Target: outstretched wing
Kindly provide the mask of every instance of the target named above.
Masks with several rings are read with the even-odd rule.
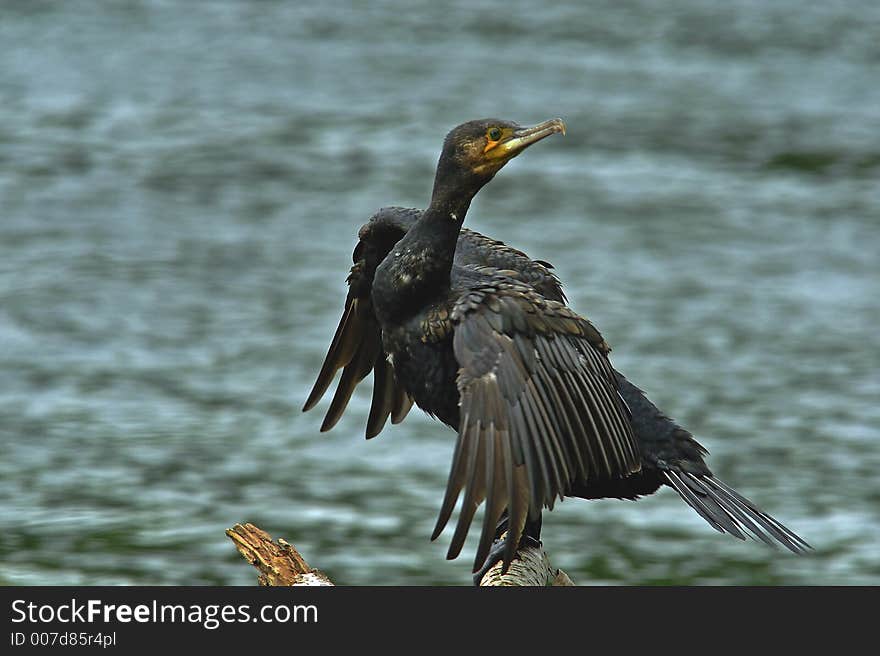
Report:
[[[343,314],[319,374],[303,409],[307,412],[318,403],[332,383],[339,369],[343,370],[332,401],[321,427],[322,432],[329,430],[339,421],[357,385],[374,371],[373,395],[366,433],[368,439],[377,435],[383,428],[389,416],[394,424],[402,422],[414,402],[395,380],[393,368],[382,348],[381,329],[376,319],[371,300],[372,285],[376,267],[421,216],[422,210],[413,208],[387,207],[377,211],[359,231],[359,241],[353,252],[353,264],[348,280],[349,289]],[[520,251],[471,230],[463,229],[459,237],[455,260],[456,267],[481,266],[507,269],[548,298],[564,300],[561,285],[548,263],[531,259]]]
[[[366,429],[367,440],[374,437],[382,430],[389,416],[395,424],[401,422],[412,406],[412,400],[395,378],[393,369],[382,346],[381,329],[375,316],[371,296],[373,278],[376,267],[417,217],[419,211],[400,208],[382,208],[359,232],[359,242],[353,252],[353,264],[348,280],[349,289],[343,314],[313,388],[303,408],[307,412],[321,399],[331,384],[339,369],[343,370],[332,401],[321,426],[321,432],[329,430],[339,421],[357,385],[373,370],[374,376],[372,403]]]
[[[504,557],[505,568],[511,561],[527,517],[536,518],[544,506],[552,508],[556,498],[565,496],[577,481],[626,476],[640,469],[640,453],[632,431],[628,408],[619,393],[615,376],[606,354],[610,350],[595,327],[561,303],[542,298],[531,286],[498,275],[474,287],[457,301],[452,314],[454,354],[460,367],[457,382],[461,400],[459,433],[443,506],[433,536],[437,537],[447,522],[463,489],[464,498],[448,558],[458,556],[476,509],[482,501],[486,502],[482,531],[474,568],[480,568],[489,551],[498,521],[506,510],[510,522]]]

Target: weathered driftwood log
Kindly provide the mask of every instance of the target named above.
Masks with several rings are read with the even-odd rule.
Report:
[[[226,530],[226,535],[232,539],[241,555],[260,572],[258,580],[262,586],[292,586],[296,585],[329,586],[334,585],[325,574],[316,569],[310,567],[294,547],[281,538],[275,543],[269,534],[252,524],[237,524],[232,528]]]
[[[334,585],[325,574],[309,566],[296,549],[281,538],[275,543],[269,534],[252,524],[237,524],[226,532],[244,558],[260,572],[258,580],[261,585],[268,586],[319,585],[328,586]],[[481,580],[480,586],[570,586],[574,585],[563,571],[551,567],[547,554],[541,548],[521,547],[507,573],[502,576],[500,562],[491,568]]]
[[[527,546],[520,546],[506,574],[501,575],[502,563],[498,563],[488,570],[480,582],[480,586],[573,586],[571,579],[560,569],[553,568],[549,561],[549,557],[543,549]]]

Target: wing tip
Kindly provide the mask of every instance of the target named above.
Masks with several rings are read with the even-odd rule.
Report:
[[[334,369],[329,375],[325,370],[327,367],[325,363],[307,399],[303,405],[302,412],[307,412],[316,406],[328,389],[338,369]]]
[[[310,395],[307,399],[302,408],[301,412],[307,412],[313,408],[318,402],[323,394],[316,394],[314,388]]]
[[[324,433],[329,431],[337,424],[341,417],[342,413],[338,413],[332,414],[329,410],[328,413],[325,417],[320,427],[319,432]]]

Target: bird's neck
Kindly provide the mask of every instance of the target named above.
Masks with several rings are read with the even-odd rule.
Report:
[[[438,175],[435,181],[431,201],[419,220],[408,232],[404,239],[414,245],[422,245],[427,249],[420,263],[420,267],[426,280],[436,285],[441,281],[448,282],[458,238],[462,226],[471,203],[478,190],[472,185],[460,180],[449,180]]]
[[[416,312],[421,308],[448,293],[451,272],[458,236],[475,191],[471,193],[460,188],[456,194],[451,186],[447,187],[435,185],[431,202],[420,218],[393,248],[377,270],[373,288],[373,295],[377,313],[384,319],[398,319]]]

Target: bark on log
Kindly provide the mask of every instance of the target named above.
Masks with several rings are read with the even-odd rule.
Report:
[[[310,567],[294,547],[281,538],[275,543],[269,534],[252,524],[243,524],[237,524],[232,528],[226,530],[226,535],[231,539],[242,556],[259,571],[258,582],[264,586],[293,586],[297,585],[320,586],[334,586],[327,576],[318,570]]]
[[[269,586],[317,585],[324,586],[334,585],[326,575],[310,566],[293,546],[281,538],[275,543],[269,534],[252,524],[237,524],[226,532],[244,558],[260,572],[258,579],[260,585]],[[506,574],[501,575],[501,563],[497,564],[486,573],[480,582],[480,586],[573,586],[571,579],[561,570],[552,568],[547,555],[542,548],[523,547],[518,550],[515,558]]]

